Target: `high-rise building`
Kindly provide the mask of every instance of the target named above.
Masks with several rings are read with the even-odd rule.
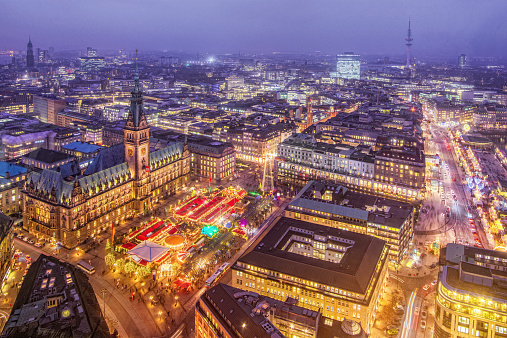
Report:
[[[355,54],[352,52],[345,52],[345,53],[337,55],[337,64],[336,77],[346,79],[360,79],[360,55]]]
[[[467,66],[467,56],[466,54],[462,54],[458,56],[458,64],[459,68],[463,68]]]
[[[57,115],[58,111],[65,108],[66,104],[65,100],[55,96],[47,95],[41,96],[34,96],[33,100],[34,104],[34,113],[39,116],[40,121],[45,122],[43,123],[57,124]]]
[[[321,312],[323,317],[331,319],[342,320],[348,319],[360,322],[363,328],[368,332],[375,321],[375,317],[386,283],[389,247],[385,241],[374,237],[318,224],[314,224],[300,220],[282,217],[262,238],[253,250],[243,255],[232,267],[232,286],[238,288],[283,301],[288,298],[297,299],[298,305],[312,311]]]
[[[27,46],[27,54],[26,58],[27,68],[34,68],[35,64],[34,60],[33,47],[30,37]]]
[[[96,56],[90,57],[86,56],[88,57],[81,57],[80,60],[80,64],[81,70],[87,72],[98,71],[104,68],[105,66],[105,61],[104,57],[98,57]]]
[[[47,63],[47,62],[49,58],[49,52],[50,51],[38,48],[37,49],[37,61],[39,64],[43,64]]]
[[[96,57],[97,55],[97,50],[92,48],[93,47],[87,47],[87,57]]]

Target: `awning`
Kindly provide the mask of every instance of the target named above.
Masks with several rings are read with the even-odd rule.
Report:
[[[128,255],[134,255],[148,262],[154,262],[166,253],[170,249],[166,247],[153,242],[148,241],[144,241],[128,251]]]

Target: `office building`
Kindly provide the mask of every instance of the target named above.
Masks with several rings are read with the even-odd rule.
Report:
[[[87,47],[87,57],[96,57],[97,55],[97,50],[91,47]]]
[[[297,305],[297,300],[288,298],[285,302],[253,292],[245,291],[223,284],[219,284],[204,293],[196,303],[195,308],[195,333],[197,338],[247,337],[270,338],[296,337],[303,338],[367,338],[366,334],[358,322],[350,320],[341,321],[322,317],[321,311],[312,311]]]
[[[463,68],[467,66],[467,56],[466,54],[462,54],[458,56],[458,64],[459,68]]]
[[[413,237],[414,229],[414,207],[408,203],[368,195],[351,191],[342,186],[324,182],[310,181],[296,196],[289,204],[284,212],[285,217],[296,219],[331,227],[373,236],[381,239],[389,244],[389,260],[398,264],[407,253]]]
[[[149,129],[142,102],[142,95],[137,74],[134,87],[131,93],[130,111],[124,129],[124,143],[101,150],[82,175],[68,177],[67,170],[59,172],[46,169],[41,172],[30,172],[23,194],[23,227],[36,237],[59,243],[68,248],[72,248],[128,217],[147,212],[159,198],[179,189],[188,182],[190,171],[190,155],[187,144],[178,142],[150,153],[149,142]]]
[[[0,177],[0,214],[11,215],[16,214],[22,210],[22,200],[21,195],[22,185],[21,187],[22,182],[19,183],[11,181],[10,179]]]
[[[191,154],[191,158],[192,174],[204,180],[209,180],[213,182],[219,182],[224,181],[231,177],[235,174],[236,166],[236,152],[232,144],[224,142],[212,140],[208,138],[200,137],[193,137],[188,139],[188,147]]]
[[[345,53],[337,55],[337,59],[336,63],[337,67],[336,73],[336,77],[344,79],[355,79],[360,80],[360,55],[355,54],[352,52],[345,52]]]
[[[37,48],[37,53],[38,59],[37,57],[38,64],[45,64],[48,62],[49,58],[49,52],[48,50],[44,50],[39,48]]]
[[[298,305],[308,310],[322,313],[323,317],[340,320],[348,319],[358,321],[368,333],[374,321],[386,283],[387,267],[389,248],[385,241],[371,236],[289,218],[281,217],[262,238],[257,246],[237,260],[232,267],[232,286],[250,292],[284,301],[289,297],[298,300]]]
[[[1,336],[6,338],[15,337],[59,337],[63,338],[84,337],[110,337],[109,330],[104,318],[94,291],[84,272],[70,264],[53,257],[42,254],[30,267],[14,304]]]
[[[58,112],[66,107],[66,103],[64,99],[58,97],[53,95],[42,95],[40,96],[34,96],[33,101],[34,108],[34,112],[39,118],[43,123],[57,124],[57,116]]]
[[[353,147],[345,144],[330,144],[316,141],[312,135],[304,134],[295,134],[277,145],[277,155],[275,159],[275,179],[277,184],[287,190],[290,195],[294,195],[311,180],[320,180],[345,186],[350,189],[364,193],[387,197],[398,200],[415,201],[423,199],[425,188],[425,159],[422,151],[408,147],[399,148],[394,147],[383,149],[374,153],[370,147],[364,146]]]
[[[399,193],[399,190],[403,187],[413,188],[417,190],[425,190],[425,157],[424,152],[417,148],[413,147],[386,147],[376,153],[375,158],[375,179],[382,184],[387,184],[387,189],[388,193]]]
[[[105,68],[105,58],[103,57],[94,56],[90,57],[86,56],[88,57],[81,57],[80,60],[80,67],[82,71],[87,72],[92,72],[99,71]]]
[[[33,68],[35,67],[35,63],[33,51],[33,47],[30,37],[27,46],[27,51],[26,60],[27,68]]]
[[[442,338],[461,337],[465,338],[478,337],[507,337],[507,331],[507,263],[507,253],[495,250],[491,250],[449,243],[446,248],[442,249],[440,255],[440,269],[437,287],[435,307],[435,325],[434,338]]]

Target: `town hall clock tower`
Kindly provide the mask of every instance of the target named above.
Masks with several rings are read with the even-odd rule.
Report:
[[[136,58],[136,70],[134,82],[134,86],[131,92],[131,98],[130,109],[124,129],[124,142],[125,160],[128,164],[133,180],[134,209],[138,212],[144,212],[149,208],[150,202],[150,174],[149,151],[149,128],[144,111],[143,106],[142,92],[140,88],[137,64],[137,56]]]

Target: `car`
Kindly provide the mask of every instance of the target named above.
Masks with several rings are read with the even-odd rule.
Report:
[[[422,311],[421,313],[421,317],[424,321],[427,317],[427,311]]]
[[[34,244],[35,242],[35,241],[31,239],[29,240],[28,241],[29,244]]]
[[[404,311],[404,309],[403,305],[399,304],[398,303],[395,307],[394,305],[394,310],[400,311]]]
[[[428,285],[427,283],[423,288],[424,291],[427,291],[430,287],[429,283]]]
[[[39,242],[35,243],[34,245],[39,248],[42,247],[42,244]]]
[[[432,286],[435,286],[437,284],[437,280],[433,280],[431,283]]]
[[[387,334],[392,336],[393,335],[397,335],[399,332],[400,331],[396,328],[392,329],[387,330]]]
[[[23,237],[22,241],[23,240],[25,242],[29,241],[28,240],[28,237]]]
[[[421,328],[424,330],[426,327],[426,320],[422,320],[421,323]]]
[[[20,235],[15,236],[19,239],[23,239],[23,235],[20,234]]]

